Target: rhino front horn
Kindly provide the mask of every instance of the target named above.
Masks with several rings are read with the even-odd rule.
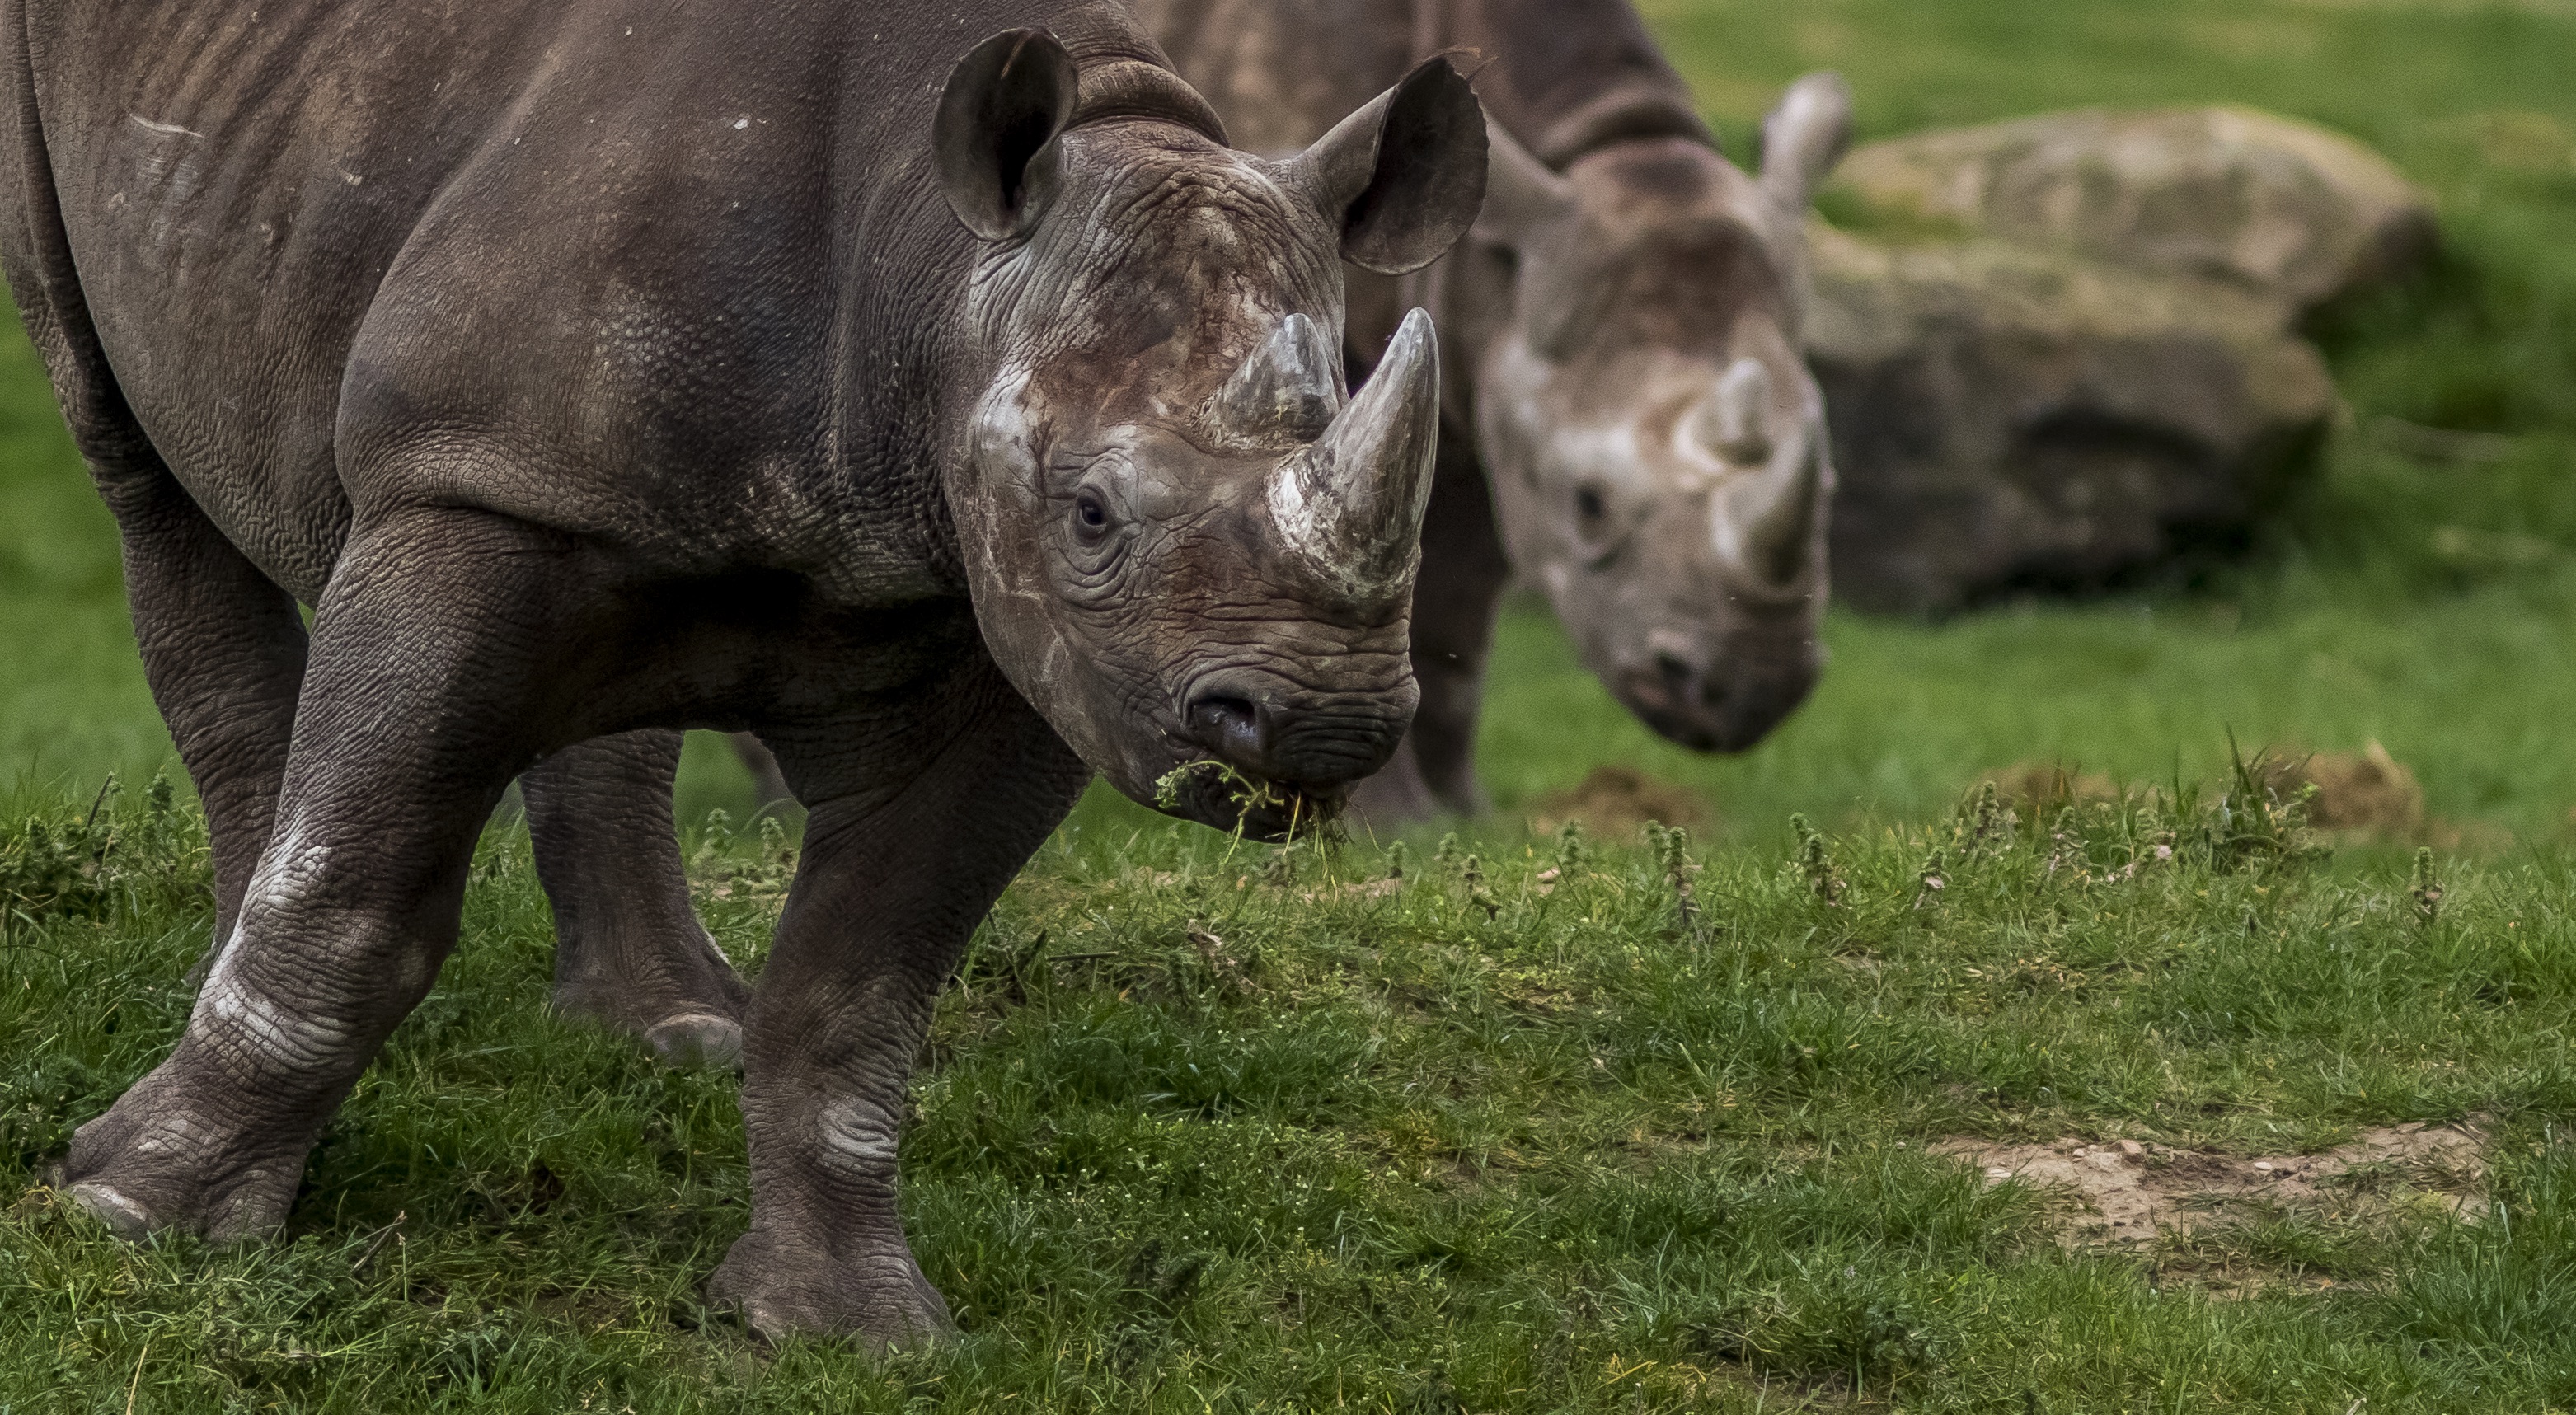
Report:
[[[1429,316],[1418,307],[1407,315],[1370,380],[1312,444],[1285,459],[1271,479],[1269,507],[1285,546],[1356,602],[1378,603],[1408,588],[1419,562],[1421,526],[1433,479],[1439,422],[1440,382],[1437,342]]]

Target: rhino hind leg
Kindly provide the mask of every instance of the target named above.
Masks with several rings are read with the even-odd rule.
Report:
[[[751,776],[756,802],[763,808],[794,801],[794,795],[787,783],[774,755],[758,736],[749,732],[734,732],[729,738],[738,758]]]
[[[751,1225],[709,1280],[709,1293],[772,1339],[795,1333],[857,1334],[879,1345],[936,1337],[953,1327],[947,1308],[913,1256],[896,1205],[897,1143],[910,1069],[925,1037],[933,1005],[978,921],[1077,798],[1090,772],[981,657],[906,716],[895,743],[871,723],[772,738],[813,794],[800,876],[750,1007],[743,1095],[753,1194]]]
[[[284,1222],[313,1140],[397,1024],[425,996],[455,938],[473,845],[510,775],[540,752],[538,708],[556,625],[535,608],[576,601],[539,539],[499,518],[452,510],[414,513],[352,541],[321,600],[272,835],[173,1052],[77,1133],[54,1182],[119,1233],[183,1230],[225,1240],[259,1236]]]
[[[679,1066],[732,1067],[740,1061],[742,1012],[750,993],[693,912],[673,819],[672,785],[683,738],[676,730],[645,730],[596,739],[555,752],[521,775],[538,872],[554,911],[557,939],[554,1006],[639,1037],[665,1062]]]

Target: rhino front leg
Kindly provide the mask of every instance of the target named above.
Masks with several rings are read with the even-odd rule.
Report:
[[[640,1037],[665,1061],[679,1066],[732,1066],[740,1060],[742,1012],[750,991],[712,941],[692,909],[673,818],[672,785],[683,734],[668,730],[645,730],[596,739],[555,752],[520,777],[538,871],[554,910],[557,938],[554,1005]]]
[[[928,763],[897,784],[816,792],[803,864],[751,1006],[743,1097],[754,1197],[751,1225],[710,1281],[710,1293],[739,1307],[754,1328],[774,1338],[794,1332],[860,1333],[883,1344],[947,1331],[949,1313],[910,1252],[897,1207],[897,1141],[909,1074],[937,998],[975,925],[1078,796],[1089,771],[986,663],[963,690],[906,715],[920,730],[933,723],[970,723],[945,739],[853,754],[844,770],[819,770],[797,738],[775,739],[801,782],[859,782],[895,760]]]
[[[394,1027],[425,993],[455,939],[467,868],[481,826],[512,773],[537,754],[530,733],[558,624],[529,622],[533,606],[571,605],[579,588],[553,579],[558,548],[495,518],[453,511],[421,515],[351,542],[322,601],[285,771],[276,827],[174,1052],[76,1135],[56,1183],[123,1235],[173,1228],[230,1240],[271,1231],[285,1220],[312,1140]]]
[[[1495,523],[1491,494],[1467,433],[1443,423],[1439,470],[1425,520],[1421,567],[1414,595],[1411,623],[1412,665],[1421,696],[1414,721],[1391,764],[1354,791],[1353,809],[1369,824],[1407,824],[1443,814],[1477,815],[1488,807],[1473,764],[1484,674],[1510,569]]]

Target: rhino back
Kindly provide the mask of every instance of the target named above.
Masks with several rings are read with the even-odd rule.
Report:
[[[304,598],[316,595],[351,521],[409,502],[476,505],[613,542],[676,566],[827,557],[867,578],[920,576],[932,507],[937,357],[971,252],[926,175],[928,116],[949,65],[975,38],[1059,6],[986,0],[913,17],[852,3],[744,8],[717,0],[486,0],[447,6],[394,0],[75,0],[31,8],[14,76],[41,119],[42,173],[58,199],[60,251],[12,251],[12,262],[69,261],[95,342],[139,425],[193,495],[262,568]]]
[[[1428,49],[1421,48],[1414,7],[1403,0],[1137,0],[1136,9],[1186,79],[1219,111],[1233,146],[1273,157],[1301,150],[1400,78]]]
[[[1430,55],[1449,51],[1474,80],[1488,117],[1558,168],[1605,144],[1628,139],[1678,136],[1715,146],[1688,88],[1662,55],[1630,0],[1138,0],[1137,9],[1183,75],[1214,104],[1236,146],[1272,154],[1301,148]],[[1453,252],[1424,286],[1351,272],[1349,345],[1363,367],[1372,362],[1409,303],[1434,301],[1444,331],[1487,329],[1508,292],[1483,288],[1508,276],[1490,261],[1471,264]]]

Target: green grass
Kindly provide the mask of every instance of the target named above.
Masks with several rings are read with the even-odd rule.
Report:
[[[1477,864],[1416,856],[1397,886],[1377,851],[1282,855],[1186,830],[1074,829],[1048,848],[987,924],[934,1025],[906,1147],[906,1206],[924,1263],[967,1329],[959,1344],[877,1365],[830,1343],[761,1347],[696,1291],[746,1217],[741,1137],[729,1079],[661,1071],[620,1041],[546,1016],[549,927],[522,833],[497,831],[478,860],[462,949],[322,1141],[285,1241],[217,1251],[186,1240],[126,1247],[37,1191],[0,1223],[0,1386],[28,1410],[308,1409],[1752,1410],[1893,1400],[1917,1409],[2345,1411],[2524,1409],[2576,1402],[2576,1150],[2561,1138],[2576,1104],[2576,918],[2564,859],[2454,869],[2437,920],[2423,923],[2400,875],[2324,873],[2201,805],[2108,809],[1976,847],[1948,824],[1827,839],[1839,903],[1819,901],[1787,838],[1719,851],[1691,879],[1698,917],[1684,928],[1666,871],[1635,846],[1521,847]],[[2168,1255],[2065,1250],[2048,1236],[2049,1198],[1923,1153],[1927,1136],[2121,1136],[2257,1154],[2325,1146],[2366,1125],[2483,1116],[2497,1139],[2485,1221],[2223,1227]],[[179,973],[206,937],[196,837],[116,804],[105,871],[66,904],[22,910],[0,955],[0,1030],[16,1059],[0,1083],[0,1181],[16,1186],[173,1040],[189,1001]],[[719,940],[756,967],[779,891],[757,871],[701,898]],[[2214,1301],[2198,1278],[2215,1248],[2255,1296]],[[59,803],[51,826],[90,854],[79,803]],[[1947,887],[1925,900],[1918,867],[1941,847]],[[709,879],[745,864],[739,849],[700,857]]]
[[[1095,794],[1004,901],[939,1016],[906,1146],[906,1207],[920,1254],[967,1328],[962,1344],[876,1363],[829,1343],[763,1347],[700,1297],[747,1198],[733,1082],[656,1070],[625,1044],[544,1015],[549,918],[514,828],[486,841],[457,957],[324,1139],[287,1241],[232,1250],[114,1244],[31,1188],[38,1166],[170,1045],[209,921],[187,816],[113,801],[105,869],[84,819],[103,773],[140,783],[169,758],[119,598],[115,545],[22,340],[0,340],[0,767],[0,888],[19,897],[0,943],[0,1185],[29,1196],[0,1220],[0,1411],[471,1410],[1778,1410],[1818,1404],[2016,1412],[2576,1409],[2576,865],[2567,706],[2576,700],[2576,260],[2576,6],[2339,0],[1653,2],[1648,9],[1737,152],[1781,83],[1827,64],[1853,79],[1864,137],[2077,104],[2248,101],[2323,121],[2377,144],[2436,195],[2450,246],[2429,280],[2334,313],[2318,329],[2354,410],[2317,483],[2247,561],[2113,600],[2012,606],[1935,625],[1834,616],[1826,684],[1784,731],[1740,759],[1697,759],[1652,739],[1611,704],[1531,606],[1506,617],[1482,759],[1507,812],[1617,761],[1706,793],[1719,813],[1693,884],[1705,928],[1678,929],[1669,879],[1624,841],[1539,891],[1554,851],[1507,818],[1467,831],[1487,901],[1419,836],[1407,886],[1377,895],[1334,887],[1383,872],[1375,846],[1287,863]],[[2265,1214],[2138,1253],[2063,1249],[2048,1228],[2055,1200],[1924,1153],[1934,1138],[2132,1137],[2238,1155],[2313,1150],[2373,1125],[2479,1117],[2493,1140],[2474,1223],[2423,1208]],[[2433,813],[2467,829],[2437,922],[2418,923],[2402,850],[2228,865],[2199,850],[2211,802],[2086,817],[2071,834],[1958,857],[1948,810],[1983,770],[2054,757],[2151,784],[2215,780],[2237,740],[2347,751],[2376,738],[2421,775]],[[756,967],[777,894],[757,878],[701,902],[727,949]],[[2373,430],[2383,418],[2507,438],[2490,462],[2424,462]],[[750,804],[721,742],[695,738],[683,770],[683,816]],[[1793,857],[1792,811],[1823,821],[1844,903],[1820,905]],[[1940,844],[1948,886],[1919,909],[1921,865]],[[2180,858],[2109,878],[2170,830]]]

